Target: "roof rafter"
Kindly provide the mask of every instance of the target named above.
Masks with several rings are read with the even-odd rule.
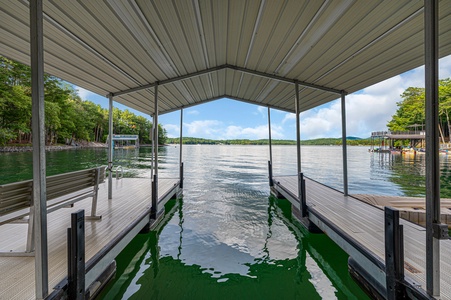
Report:
[[[249,69],[233,65],[227,64],[211,68],[176,77],[164,80],[151,83],[133,88],[125,90],[110,93],[112,97],[128,94],[142,90],[151,88],[157,85],[163,85],[192,78],[211,73],[225,69],[229,69],[257,76],[279,81],[293,84],[297,83],[301,86],[309,88],[316,89],[332,93],[338,94],[347,93],[344,91],[315,84],[284,77],[276,75]]]
[[[180,110],[181,108],[185,109],[186,108],[192,107],[221,99],[226,98],[230,100],[238,101],[255,105],[263,106],[264,107],[268,107],[282,111],[290,113],[294,113],[294,110],[289,110],[285,108],[278,106],[274,106],[269,104],[259,103],[250,100],[237,97],[226,94],[206,99],[201,102],[192,103],[188,105],[181,106],[181,107],[168,110],[163,113],[159,114],[162,115]],[[293,102],[293,108],[294,106],[294,100]]]

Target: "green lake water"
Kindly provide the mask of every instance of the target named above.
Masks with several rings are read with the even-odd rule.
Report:
[[[117,275],[98,299],[367,299],[365,294],[350,277],[347,270],[347,255],[325,235],[309,234],[292,219],[289,202],[270,197],[267,175],[268,146],[190,146],[183,146],[185,170],[183,199],[168,201],[164,222],[152,233],[138,235],[117,258]],[[349,193],[424,196],[424,155],[409,156],[369,153],[366,147],[349,147]],[[302,169],[307,176],[341,190],[342,178],[341,147],[302,147]],[[47,175],[107,164],[107,152],[104,148],[47,152]],[[137,150],[114,150],[115,164],[123,166],[127,177],[150,177],[150,147]],[[0,154],[1,177],[0,184],[31,178],[32,161],[30,153]],[[296,148],[291,146],[274,146],[273,151],[274,175],[294,175],[296,171]],[[178,177],[178,146],[160,147],[160,178]],[[444,155],[440,157],[442,196],[451,198],[450,184],[451,178],[451,158]]]

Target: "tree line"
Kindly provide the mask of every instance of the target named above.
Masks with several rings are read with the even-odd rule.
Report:
[[[397,103],[398,109],[386,126],[392,131],[413,131],[415,128],[420,129],[425,123],[425,89],[417,87],[409,87],[401,94],[402,100]],[[451,124],[450,120],[451,110],[451,78],[446,78],[448,79],[439,80],[439,124],[438,126],[441,143],[449,142],[449,138],[451,131]]]
[[[106,143],[108,133],[108,110],[95,103],[81,99],[73,86],[55,77],[45,74],[44,79],[45,123],[45,145],[66,144],[70,145],[82,141]],[[0,56],[0,145],[32,143],[31,113],[31,71],[30,67]],[[150,135],[152,126],[152,122],[142,116],[136,115],[128,110],[121,111],[117,108],[113,108],[113,134],[130,134],[139,135],[139,144],[147,144],[151,143]],[[159,142],[164,145],[167,137],[166,132],[159,124]]]
[[[269,145],[269,140],[267,139],[252,140],[246,139],[217,140],[200,138],[190,137],[182,137],[182,144],[217,145]],[[342,145],[342,138],[321,138],[320,139],[302,140],[300,141],[301,145]],[[353,137],[347,137],[347,145],[371,145],[371,139],[361,139]],[[296,145],[296,141],[292,140],[288,140],[272,139],[272,145]],[[168,138],[167,141],[168,144],[179,144],[181,139],[177,138]]]

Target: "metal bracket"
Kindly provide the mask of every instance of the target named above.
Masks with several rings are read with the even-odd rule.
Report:
[[[434,223],[432,224],[433,232],[433,237],[440,240],[449,239],[448,230],[448,224]]]

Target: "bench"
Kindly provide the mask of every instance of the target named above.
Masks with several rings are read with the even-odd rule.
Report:
[[[47,212],[49,213],[63,207],[71,206],[76,202],[87,198],[92,197],[91,216],[86,217],[86,219],[99,219],[102,217],[96,215],[97,205],[98,186],[105,181],[106,166],[94,168],[55,175],[46,177]],[[8,184],[0,185],[0,225],[17,220],[29,215],[28,226],[27,244],[25,253],[29,253],[33,252],[33,242],[34,238],[33,221],[34,214],[33,205],[33,180],[29,180]],[[9,254],[14,255],[10,252],[0,252],[0,256],[4,256]]]

